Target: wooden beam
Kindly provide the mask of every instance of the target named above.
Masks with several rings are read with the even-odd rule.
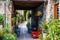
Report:
[[[12,0],[15,1],[46,1],[44,0]]]

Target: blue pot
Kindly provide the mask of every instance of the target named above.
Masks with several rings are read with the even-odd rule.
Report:
[[[20,36],[20,28],[15,28],[15,32],[18,37]]]

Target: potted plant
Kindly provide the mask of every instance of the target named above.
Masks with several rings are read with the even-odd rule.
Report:
[[[8,24],[10,23],[6,23],[3,31],[4,31],[3,40],[18,40],[16,38],[16,34],[15,36],[14,32],[12,32],[11,28],[10,30],[11,26],[11,25]],[[12,33],[13,33],[13,34],[12,35]]]
[[[5,33],[3,37],[3,40],[17,40],[16,37],[17,36],[13,36],[15,35],[9,33]]]
[[[43,37],[43,40],[50,40],[48,39],[53,40],[59,40],[60,34],[59,29],[60,31],[60,20],[51,18],[49,22],[48,23],[46,22],[48,21],[44,22],[48,24],[46,24],[48,30],[46,30],[48,32],[45,32],[46,34],[46,38],[44,39]],[[44,30],[43,30],[43,32],[46,31]],[[46,25],[44,23],[42,24]],[[44,27],[46,26],[42,27],[45,29]]]

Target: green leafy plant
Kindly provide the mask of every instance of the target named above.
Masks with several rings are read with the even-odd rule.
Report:
[[[23,15],[21,19],[20,18],[21,22],[22,23],[25,19],[25,17]]]
[[[60,40],[60,36],[56,38],[56,40]]]
[[[15,24],[16,20],[18,20],[18,17],[13,17],[12,19]]]
[[[0,15],[0,22],[3,22],[5,17],[5,15],[1,14]]]
[[[47,26],[48,22],[47,24],[46,19],[42,24],[43,28],[42,26],[43,30],[43,32],[47,33],[48,29],[48,24]]]
[[[43,22],[43,28],[42,29],[43,29],[43,33],[44,31],[47,31],[45,32],[48,35],[46,36],[47,38],[46,38],[46,40],[50,39],[50,40],[59,40],[60,38],[59,37],[60,37],[60,20],[58,19],[51,18],[48,23],[47,21]],[[57,35],[57,37],[55,37]],[[48,30],[47,30],[48,29]],[[48,36],[48,37],[47,37]]]
[[[11,33],[13,31],[10,30],[11,26],[10,24],[6,23],[4,28],[4,32],[7,33]]]
[[[49,32],[51,39],[55,40],[55,35],[57,35],[58,34],[59,36],[59,31],[60,27],[57,25],[60,25],[60,23],[59,19],[52,19],[51,21],[50,19],[49,26],[50,31]]]
[[[17,40],[16,37],[17,36],[13,36],[15,35],[9,33],[9,34],[6,33],[5,35],[4,33],[3,40]]]
[[[26,24],[28,28],[30,26],[30,22],[29,22]]]
[[[6,23],[4,29],[4,31],[3,40],[17,40],[17,37],[15,33],[11,31],[13,30],[9,29],[11,28],[11,25],[8,23]]]

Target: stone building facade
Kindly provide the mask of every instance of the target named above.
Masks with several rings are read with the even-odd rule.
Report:
[[[52,16],[53,18],[57,18],[57,15],[58,15],[58,19],[60,19],[60,15],[59,14],[60,14],[60,12],[59,12],[59,14],[55,13],[55,11],[57,11],[57,10],[55,10],[55,8],[57,9],[57,7],[55,7],[56,4],[58,4],[59,8],[58,10],[60,11],[60,6],[59,6],[60,3],[59,1],[55,1],[55,0],[48,0],[47,4],[45,4],[45,9],[46,10],[45,13],[46,13],[46,19],[48,21],[50,20],[50,16]],[[55,8],[54,7],[55,7]]]

